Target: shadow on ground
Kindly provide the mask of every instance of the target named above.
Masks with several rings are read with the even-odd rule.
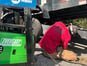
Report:
[[[73,51],[79,56],[81,56],[81,54],[87,54],[87,38],[85,38],[81,36],[78,34],[76,34],[76,37],[73,37],[68,48],[69,49]],[[84,36],[86,36],[85,34]]]

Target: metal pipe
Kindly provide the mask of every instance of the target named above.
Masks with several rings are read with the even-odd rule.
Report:
[[[26,40],[27,54],[27,66],[33,66],[34,64],[34,47],[33,40],[32,35],[33,37],[32,32],[32,22],[31,9],[29,8],[24,8],[24,12],[26,25],[25,32],[26,30]]]

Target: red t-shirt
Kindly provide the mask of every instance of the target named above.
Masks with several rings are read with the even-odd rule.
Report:
[[[41,40],[40,40],[39,44],[41,48],[42,48],[47,52],[50,54],[54,53],[55,51],[56,53],[56,49],[58,45],[63,44],[63,48],[66,49],[68,45],[68,43],[71,39],[70,33],[69,32],[66,26],[61,22],[57,22],[54,24],[49,28],[48,29]]]

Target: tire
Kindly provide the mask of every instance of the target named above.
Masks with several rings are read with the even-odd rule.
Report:
[[[35,37],[35,42],[39,40],[40,36],[43,32],[42,27],[42,25],[41,25],[39,20],[35,18],[32,18],[32,25],[33,31],[32,29],[33,34]]]

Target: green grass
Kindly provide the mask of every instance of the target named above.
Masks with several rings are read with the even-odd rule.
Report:
[[[87,29],[87,18],[78,18],[76,19],[71,19],[63,21],[67,24],[72,23],[75,25],[79,26],[79,27]]]

